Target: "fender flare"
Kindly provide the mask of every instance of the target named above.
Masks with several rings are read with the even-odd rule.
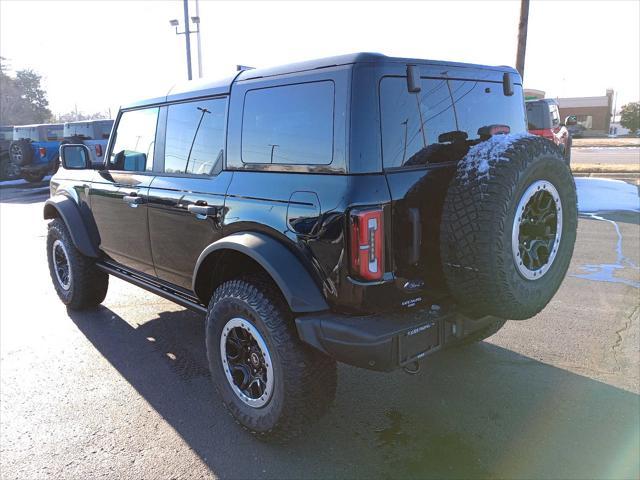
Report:
[[[88,231],[85,225],[79,208],[73,200],[64,195],[56,195],[46,201],[43,211],[43,215],[44,219],[52,219],[58,217],[62,218],[66,225],[76,248],[85,256],[96,258],[99,256],[99,251],[92,241]]]
[[[210,244],[199,256],[194,271],[192,289],[195,293],[198,276],[201,265],[210,254],[222,250],[231,250],[239,252],[249,257],[258,263],[271,277],[279,288],[293,312],[317,312],[330,309],[320,289],[300,260],[280,242],[265,234],[254,232],[246,232],[244,233],[235,233]]]

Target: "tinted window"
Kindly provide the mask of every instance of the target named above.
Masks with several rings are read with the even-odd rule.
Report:
[[[225,111],[226,99],[217,99],[171,105],[168,108],[167,127],[165,145],[165,173],[186,173],[211,175],[217,162],[222,162],[224,143]]]
[[[540,130],[550,127],[548,105],[544,102],[527,102],[526,107],[528,127],[529,130]]]
[[[408,93],[405,77],[385,77],[381,83],[381,106],[384,167],[389,168],[460,160],[466,153],[470,145],[484,139],[483,127],[494,125],[508,125],[512,134],[522,132],[526,129],[523,108],[521,86],[514,85],[515,95],[504,96],[501,83],[461,80],[433,79],[422,79],[422,90],[417,93]]]
[[[117,129],[115,142],[110,159],[110,167],[117,170],[138,171],[152,171],[158,109],[157,107],[124,112],[120,118]]]
[[[334,86],[332,81],[321,82],[275,87],[249,91],[245,97],[242,132],[242,159],[243,163],[315,165],[331,163],[333,154],[333,132]]]
[[[46,132],[46,140],[49,141],[55,141],[62,140],[63,138],[63,127],[61,126],[58,126],[54,127],[47,127]]]
[[[3,140],[12,140],[13,136],[13,129],[9,127],[5,128],[0,128],[0,138]]]

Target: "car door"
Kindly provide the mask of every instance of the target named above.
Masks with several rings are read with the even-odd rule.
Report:
[[[153,162],[159,106],[125,111],[120,114],[105,170],[99,170],[91,184],[90,193],[91,210],[99,233],[101,250],[114,261],[126,267],[151,275],[155,274],[149,241],[148,218],[148,199],[149,187],[154,177]]]
[[[221,237],[226,192],[233,173],[222,170],[224,153],[227,97],[218,97],[171,104],[161,110],[160,132],[157,153],[159,157],[156,176],[150,186],[148,197],[150,242],[156,274],[160,279],[190,290],[194,268],[199,255],[209,245]]]

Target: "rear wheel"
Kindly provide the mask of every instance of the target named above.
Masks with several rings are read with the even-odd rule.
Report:
[[[493,138],[474,147],[460,164],[446,196],[441,227],[441,251],[445,276],[450,291],[466,313],[473,317],[488,315],[508,319],[526,319],[536,314],[545,307],[560,286],[570,263],[576,236],[577,218],[577,200],[573,177],[558,148],[545,138],[501,136]]]
[[[248,277],[224,282],[215,292],[209,306],[206,323],[207,356],[213,380],[225,406],[238,423],[260,438],[284,441],[294,436],[327,411],[335,395],[337,377],[335,361],[303,343],[297,336],[292,318],[279,292],[264,277]]]
[[[55,219],[49,222],[47,240],[47,252],[50,274],[57,294],[62,302],[70,308],[76,310],[95,308],[104,300],[108,289],[108,275],[97,268],[93,259],[85,256],[76,249],[65,224],[61,219]]]

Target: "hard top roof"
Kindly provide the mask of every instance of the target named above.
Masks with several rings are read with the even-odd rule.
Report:
[[[65,125],[61,123],[57,124],[58,123],[54,124],[35,124],[23,125],[15,126],[12,128],[17,129],[29,128],[46,127],[61,127],[61,128]]]
[[[70,126],[86,124],[92,124],[107,123],[112,123],[115,121],[112,119],[93,119],[91,120],[82,120],[69,122],[65,122],[64,125],[66,126]]]
[[[490,66],[466,63],[397,57],[391,57],[378,53],[361,52],[293,63],[279,66],[244,70],[232,76],[223,79],[213,80],[198,80],[180,83],[175,85],[167,92],[166,96],[160,96],[132,103],[121,108],[130,108],[216,95],[228,94],[234,81],[240,81],[313,70],[337,66],[364,63],[396,63],[453,66],[462,68],[487,69],[518,74],[516,70],[507,66]]]

